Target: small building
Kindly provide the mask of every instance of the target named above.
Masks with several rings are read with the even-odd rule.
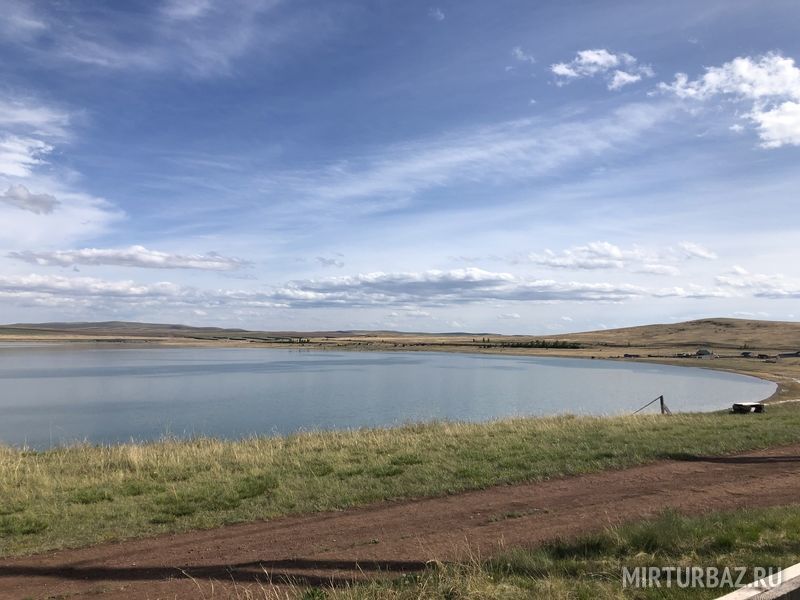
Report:
[[[699,358],[703,358],[707,359],[712,358],[715,356],[713,352],[710,349],[706,348],[701,348],[696,351],[695,356]]]
[[[743,351],[745,352],[741,352],[741,357],[747,358],[751,358],[753,354],[752,352],[748,351]]]
[[[778,358],[791,358],[800,357],[800,351],[797,351],[793,352],[788,352],[780,353],[778,354]]]

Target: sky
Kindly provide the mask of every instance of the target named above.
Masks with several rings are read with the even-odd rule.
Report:
[[[609,1],[221,0],[78,1],[0,0],[0,298],[0,322],[131,320],[274,330],[376,329],[544,334],[721,316],[783,320],[800,320],[800,35],[800,7],[795,0]]]

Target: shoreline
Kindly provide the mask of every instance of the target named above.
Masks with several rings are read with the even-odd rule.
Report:
[[[485,423],[433,423],[396,428],[310,433],[286,437],[256,437],[238,440],[202,438],[104,446],[86,445],[59,448],[46,452],[29,452],[0,446],[0,496],[4,496],[0,556],[19,555],[182,531],[208,529],[236,522],[249,522],[420,498],[445,497],[473,490],[518,484],[613,471],[657,463],[664,465],[684,464],[690,469],[703,468],[697,459],[800,444],[800,410],[782,405],[756,418],[717,413],[683,413],[666,418],[657,414],[631,416],[523,418]],[[775,468],[795,468],[791,462],[777,462]],[[763,464],[751,465],[761,473]]]
[[[626,347],[627,353],[639,356],[631,357],[603,355],[603,352],[616,347],[585,347],[577,349],[549,348],[545,349],[504,347],[500,348],[488,348],[432,342],[410,342],[398,347],[398,342],[377,338],[366,341],[354,341],[349,338],[334,342],[277,343],[234,340],[201,340],[185,338],[126,337],[118,336],[109,339],[72,337],[60,339],[55,337],[3,339],[0,335],[0,351],[17,346],[74,346],[123,349],[128,348],[153,348],[278,349],[356,352],[399,352],[403,353],[426,352],[469,354],[482,354],[498,356],[525,356],[539,358],[569,358],[579,360],[599,360],[619,362],[631,362],[703,369],[731,373],[755,378],[775,384],[776,388],[772,394],[758,401],[765,404],[800,400],[800,359],[796,359],[788,366],[797,368],[790,373],[782,373],[778,365],[783,366],[789,361],[768,363],[756,358],[725,357],[706,359],[690,357],[647,356],[647,352],[673,350],[678,354],[687,348],[678,346],[671,348],[642,346]],[[760,368],[756,371],[752,367],[757,363]]]

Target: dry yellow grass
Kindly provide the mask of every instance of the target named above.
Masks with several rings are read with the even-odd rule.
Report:
[[[610,417],[563,417],[518,419],[481,424],[439,423],[384,429],[300,434],[286,437],[258,437],[235,441],[202,439],[108,446],[82,445],[37,452],[0,446],[0,555],[19,554],[159,533],[209,527],[288,514],[338,509],[391,499],[436,496],[510,482],[532,481],[637,465],[682,454],[722,454],[800,442],[800,406],[787,403],[751,419],[722,413]]]

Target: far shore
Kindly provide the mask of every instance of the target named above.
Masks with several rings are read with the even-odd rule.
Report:
[[[729,372],[758,378],[776,384],[774,393],[761,401],[765,403],[800,400],[800,357],[774,359],[786,347],[772,348],[762,347],[752,351],[753,358],[744,358],[739,351],[728,348],[716,349],[712,343],[708,345],[714,355],[708,359],[692,356],[697,350],[696,345],[679,345],[665,346],[661,344],[629,346],[589,343],[577,348],[533,348],[505,346],[501,344],[516,343],[520,336],[483,336],[488,342],[482,344],[481,337],[468,335],[446,336],[411,334],[392,336],[379,334],[335,337],[305,337],[301,334],[291,341],[250,340],[217,338],[201,339],[187,337],[59,335],[50,334],[17,336],[0,333],[0,348],[5,344],[51,344],[87,348],[242,348],[377,352],[445,352],[518,356],[571,358],[653,363],[674,366],[701,368]],[[767,355],[768,359],[758,359],[757,355]]]

